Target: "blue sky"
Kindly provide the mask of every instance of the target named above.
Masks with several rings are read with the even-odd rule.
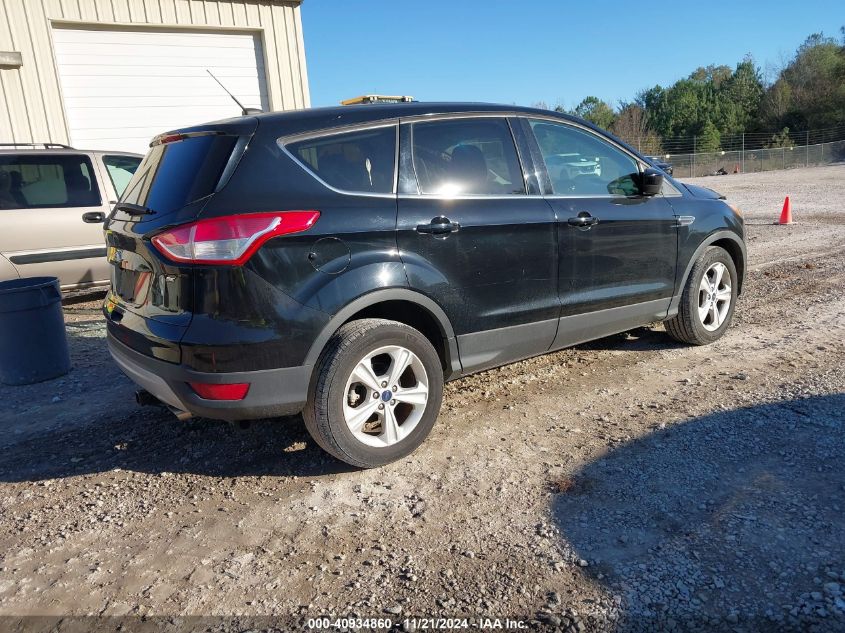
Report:
[[[657,84],[668,85],[692,72],[696,67],[712,63],[734,66],[749,52],[763,69],[780,66],[809,34],[820,31],[838,38],[845,19],[842,1],[817,0],[754,2],[734,1],[654,2],[575,0],[305,0],[301,6],[312,106],[335,105],[342,99],[367,93],[410,94],[419,100],[482,101],[531,105],[539,101],[571,107],[590,93],[615,104],[621,99],[630,99],[641,89]]]

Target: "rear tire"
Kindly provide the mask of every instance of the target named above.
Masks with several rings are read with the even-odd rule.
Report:
[[[380,319],[362,319],[345,324],[329,340],[316,366],[316,376],[303,416],[307,430],[320,447],[335,457],[353,466],[364,468],[376,467],[398,460],[414,451],[427,437],[438,415],[442,398],[443,372],[438,354],[430,342],[417,330],[398,322]]]
[[[664,322],[667,333],[677,341],[693,345],[702,345],[711,343],[719,339],[729,327],[735,308],[738,287],[736,270],[733,260],[725,250],[719,247],[708,247],[692,267],[684,288],[677,315]]]

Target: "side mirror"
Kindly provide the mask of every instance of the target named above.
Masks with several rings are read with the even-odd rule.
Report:
[[[662,172],[653,168],[646,168],[640,176],[640,191],[641,195],[649,197],[661,194],[664,177]]]

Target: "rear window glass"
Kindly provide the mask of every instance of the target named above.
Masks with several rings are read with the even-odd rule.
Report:
[[[129,156],[113,155],[104,155],[102,159],[116,194],[119,198],[123,193],[139,165],[141,161],[141,158]]]
[[[121,197],[121,201],[146,207],[161,213],[176,211],[188,204],[213,193],[237,141],[237,136],[227,135],[202,135],[152,147],[138,167]]]
[[[90,160],[86,156],[74,155],[22,155],[0,155],[0,209],[55,208],[100,206],[101,198]]]
[[[392,193],[394,189],[394,176],[396,152],[396,126],[390,126],[371,130],[344,133],[289,143],[286,148],[320,179],[332,187],[346,191],[369,193]]]

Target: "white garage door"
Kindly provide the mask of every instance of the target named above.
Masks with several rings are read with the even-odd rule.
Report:
[[[72,146],[83,149],[136,151],[145,154],[151,138],[160,133],[181,127],[239,115],[240,109],[206,71],[210,70],[245,106],[267,109],[268,101],[263,58],[257,35],[243,33],[153,30],[131,30],[54,28],[55,49]]]

